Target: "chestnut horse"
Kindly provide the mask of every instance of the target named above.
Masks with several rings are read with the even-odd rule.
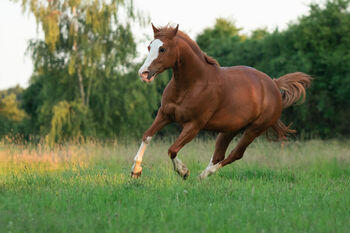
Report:
[[[225,166],[241,158],[249,144],[257,137],[270,128],[276,133],[279,139],[285,138],[286,134],[295,132],[286,126],[279,120],[282,110],[299,100],[305,98],[305,89],[311,84],[311,77],[303,73],[298,72],[289,74],[273,80],[265,74],[253,68],[244,66],[220,67],[218,62],[201,51],[198,45],[183,32],[178,30],[178,25],[174,28],[169,26],[158,28],[152,25],[155,39],[148,45],[149,54],[139,71],[141,80],[148,83],[154,80],[157,75],[167,69],[172,69],[173,75],[162,96],[162,102],[155,119],[150,127],[144,134],[140,148],[135,157],[135,162],[132,168],[132,177],[140,177],[142,169],[141,165],[143,154],[153,135],[169,123],[176,122],[182,126],[182,132],[168,150],[168,154],[172,160],[175,171],[185,179],[189,176],[189,170],[176,156],[180,149],[194,138],[201,129],[219,132],[216,142],[215,151],[207,168],[200,174],[199,178],[203,179]],[[243,134],[238,143],[229,155],[225,159],[225,153],[229,144],[233,138],[243,128]]]

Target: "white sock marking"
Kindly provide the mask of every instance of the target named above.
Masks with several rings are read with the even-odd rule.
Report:
[[[207,167],[207,168],[213,165],[213,161],[212,163],[213,157],[211,157],[210,161]]]
[[[143,156],[149,142],[151,141],[152,137],[147,137],[145,141],[142,141],[142,142],[138,151],[135,157],[134,158],[134,165],[132,167],[132,172],[137,173],[141,171],[142,170],[141,165]]]
[[[203,179],[209,176],[214,173],[222,167],[220,163],[218,163],[214,165],[213,164],[212,159],[213,159],[212,157],[206,169],[204,170],[203,171],[199,176],[200,179]]]

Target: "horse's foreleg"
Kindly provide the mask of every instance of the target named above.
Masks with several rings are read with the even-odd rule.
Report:
[[[177,158],[176,157],[178,152],[182,147],[193,139],[198,133],[200,129],[200,128],[196,126],[197,125],[193,123],[189,123],[184,126],[184,127],[180,135],[169,149],[168,152],[169,155],[172,160],[174,166],[174,170],[183,178],[186,179],[189,175],[189,170],[184,163],[183,163]]]
[[[140,175],[141,177],[142,169],[141,165],[142,161],[143,155],[152,137],[148,137],[144,140],[143,140],[137,153],[135,157],[134,158],[134,163],[131,170],[131,176],[134,178],[138,178]]]
[[[158,131],[161,129],[171,121],[159,110],[157,115],[154,121],[149,129],[145,132],[139,149],[134,159],[134,163],[132,167],[131,176],[134,178],[138,178],[140,175],[141,177],[142,169],[141,165],[143,156],[147,146],[151,140],[153,135]]]
[[[256,130],[252,128],[247,128],[243,134],[237,145],[227,158],[215,164],[209,164],[207,168],[200,174],[199,179],[203,179],[211,175],[224,166],[233,162],[243,157],[243,155],[248,145],[258,136],[259,136],[262,131],[260,130]]]
[[[173,160],[172,158],[173,168],[174,166],[174,171],[176,171],[183,179],[187,179],[188,175],[189,177],[190,172],[189,170],[183,162],[179,159],[178,158],[174,158]]]

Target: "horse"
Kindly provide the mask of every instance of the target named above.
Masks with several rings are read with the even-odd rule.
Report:
[[[288,134],[296,132],[283,124],[280,118],[283,109],[298,101],[301,102],[305,100],[306,90],[311,84],[312,77],[302,72],[289,73],[277,79],[272,79],[264,73],[248,66],[221,67],[217,61],[202,51],[196,43],[185,33],[179,30],[179,24],[175,27],[168,25],[164,27],[156,27],[152,24],[154,39],[148,46],[149,53],[144,63],[139,70],[139,76],[144,83],[151,83],[159,74],[168,69],[172,69],[173,74],[162,95],[161,105],[152,124],[144,133],[140,147],[134,159],[131,175],[134,179],[140,177],[142,172],[141,162],[145,151],[152,138],[157,132],[170,123],[175,122],[182,126],[182,131],[168,150],[168,154],[172,161],[175,171],[185,180],[189,175],[189,170],[183,162],[176,157],[182,147],[189,142],[202,130],[208,130],[219,132],[216,141],[215,150],[206,169],[199,175],[199,179],[204,179],[218,170],[231,163],[242,158],[247,147],[257,137],[269,129],[281,140],[285,139]],[[225,153],[232,139],[243,129],[243,133],[236,146],[225,159]]]

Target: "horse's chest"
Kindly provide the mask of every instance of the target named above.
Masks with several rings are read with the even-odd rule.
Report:
[[[164,107],[163,112],[170,117],[171,117],[172,120],[180,124],[193,120],[193,111],[187,107],[183,106],[173,103],[167,103]]]

